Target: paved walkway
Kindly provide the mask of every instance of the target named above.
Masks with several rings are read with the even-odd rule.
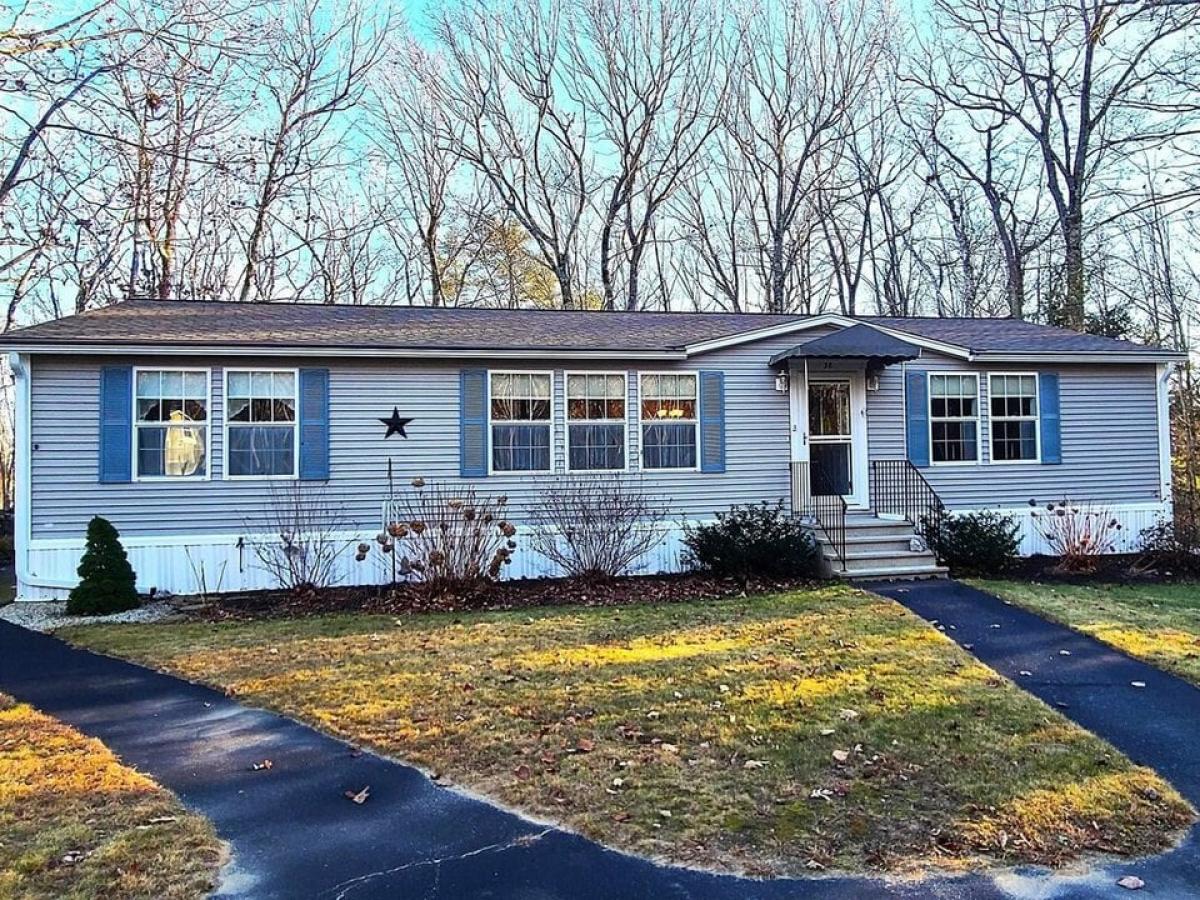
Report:
[[[474,798],[435,785],[413,768],[363,752],[280,716],[248,708],[213,691],[141,667],[71,647],[54,638],[0,623],[0,689],[104,741],[124,760],[152,776],[212,820],[234,853],[217,896],[265,898],[442,898],[446,900],[777,900],[784,898],[1077,898],[1128,895],[1114,883],[1121,874],[1136,873],[1148,882],[1142,897],[1200,897],[1200,860],[1194,834],[1181,848],[1149,861],[1094,870],[1080,877],[1048,876],[1038,869],[896,885],[863,878],[823,878],[762,881],[688,871],[619,854],[575,835],[534,823]],[[1193,735],[1174,744],[1151,740],[1140,758],[1166,773],[1190,771],[1190,782],[1175,782],[1197,804],[1200,744]],[[1142,674],[1150,686],[1126,712],[1129,718],[1157,718],[1156,697],[1172,704],[1160,711],[1200,724],[1200,692],[1184,693],[1159,681],[1169,676]],[[959,587],[921,586],[895,596],[911,606],[962,601]],[[370,785],[372,798],[362,807],[346,801],[342,792]],[[267,757],[275,764],[269,772],[251,772],[248,767]],[[958,608],[964,629],[971,614],[968,603]]]

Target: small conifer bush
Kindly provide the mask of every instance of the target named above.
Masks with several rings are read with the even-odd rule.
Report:
[[[84,553],[77,571],[81,582],[68,594],[67,613],[75,615],[100,615],[120,612],[136,608],[139,604],[136,588],[136,577],[121,543],[117,529],[104,517],[96,516],[89,522]]]

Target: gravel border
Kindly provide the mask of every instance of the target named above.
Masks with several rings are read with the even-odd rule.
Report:
[[[10,603],[0,608],[0,619],[34,631],[47,632],[67,626],[118,623],[145,623],[162,621],[178,616],[178,611],[167,601],[151,602],[135,609],[113,614],[94,616],[82,616],[66,615],[66,601],[23,601]]]

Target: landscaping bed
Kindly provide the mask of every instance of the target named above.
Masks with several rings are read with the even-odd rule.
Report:
[[[981,580],[973,583],[981,588],[1048,618],[1090,635],[1124,652],[1200,685],[1200,581],[1134,581],[1116,583],[1093,579],[1029,581],[1007,578],[1003,580]]]
[[[242,622],[85,626],[63,632],[72,641],[220,687],[236,697],[297,717],[340,737],[416,763],[444,784],[459,784],[622,849],[690,865],[763,875],[812,873],[827,870],[894,872],[1031,862],[1059,865],[1096,851],[1136,855],[1163,849],[1192,821],[1192,812],[1167,783],[981,665],[929,625],[889,600],[838,584],[815,589],[713,602],[641,603],[635,593],[618,606],[549,608],[404,616],[349,614]]]
[[[171,793],[121,763],[102,743],[0,693],[0,897],[43,898],[138,898],[176,900],[205,897],[213,890],[224,851],[208,821],[185,810]]]
[[[616,606],[634,603],[672,603],[743,596],[748,592],[738,581],[693,573],[673,575],[629,576],[603,580],[557,578],[523,579],[478,582],[459,592],[451,591],[433,595],[416,584],[321,588],[290,591],[270,590],[217,594],[202,599],[193,597],[176,598],[175,604],[193,618],[214,621],[292,618],[346,612],[393,614],[415,612],[505,610],[539,607],[583,606]],[[779,582],[760,582],[750,585],[751,592],[791,589],[813,584],[803,580]]]

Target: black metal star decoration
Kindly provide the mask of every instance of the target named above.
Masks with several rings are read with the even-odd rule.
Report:
[[[385,435],[385,439],[395,434],[399,434],[403,438],[407,438],[405,428],[413,419],[399,416],[398,407],[394,407],[390,417],[382,417],[378,420],[387,426],[387,430]]]

